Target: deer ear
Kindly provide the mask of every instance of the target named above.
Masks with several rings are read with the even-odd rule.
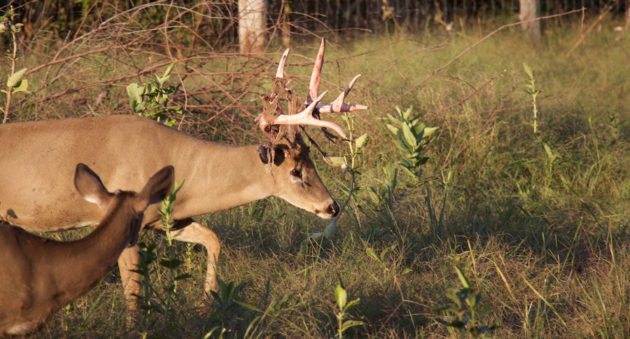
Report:
[[[174,181],[174,170],[173,166],[166,166],[153,175],[149,180],[138,196],[142,202],[144,208],[149,205],[162,201],[171,191]]]
[[[270,156],[270,149],[268,146],[264,145],[259,145],[258,150],[259,157],[260,159],[263,164],[268,164],[270,160],[269,158]]]
[[[287,146],[282,144],[281,145],[277,145],[274,149],[274,157],[273,161],[276,166],[280,166],[285,159],[289,152],[289,150]]]
[[[285,152],[288,152],[288,147],[285,145],[276,145],[271,152],[271,147],[265,145],[261,145],[258,147],[258,151],[260,159],[263,164],[269,164],[272,159],[270,159],[270,155],[273,159],[273,163],[277,166],[280,166],[284,160],[286,156]]]
[[[88,166],[80,162],[76,167],[74,181],[75,188],[83,198],[85,200],[91,203],[98,205],[100,208],[105,209],[113,196],[113,194],[107,191],[101,180],[95,172],[91,170]]]

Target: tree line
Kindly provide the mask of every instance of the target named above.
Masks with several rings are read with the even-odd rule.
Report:
[[[320,32],[344,34],[360,34],[367,31],[371,32],[403,30],[413,32],[442,27],[448,30],[469,24],[517,17],[528,22],[525,26],[535,40],[540,34],[540,23],[533,18],[576,10],[583,8],[586,15],[595,16],[605,12],[615,16],[625,16],[630,22],[630,0],[326,0],[310,1],[288,0],[175,0],[169,3],[176,7],[191,9],[185,18],[199,38],[211,39],[219,37],[227,43],[239,43],[243,51],[260,50],[269,38],[280,37],[286,43],[293,37]],[[157,25],[165,21],[170,14],[168,6],[151,6],[157,2],[149,0],[0,0],[0,8],[3,13],[13,7],[18,21],[24,23],[24,39],[42,32],[62,38],[98,27],[102,22],[131,9],[146,6],[147,10],[138,21],[139,29]]]

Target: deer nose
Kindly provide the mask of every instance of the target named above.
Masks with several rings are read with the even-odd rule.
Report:
[[[338,204],[334,201],[333,202],[333,203],[328,206],[326,210],[326,212],[333,216],[331,217],[336,217],[339,213],[339,211],[340,209]]]

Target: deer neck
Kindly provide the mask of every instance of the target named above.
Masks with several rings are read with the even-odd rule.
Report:
[[[114,210],[108,213],[102,221],[91,234],[84,238],[73,242],[55,243],[59,250],[50,258],[59,258],[59,263],[54,264],[59,274],[57,285],[69,301],[87,292],[116,264],[119,256],[131,239],[131,223],[134,217],[131,208],[114,206]]]
[[[179,219],[220,211],[269,197],[276,192],[271,166],[261,163],[258,153],[258,145],[240,146],[229,146],[205,142],[203,147],[199,147],[182,165],[176,168],[177,180],[184,180],[184,184],[176,200],[175,217]]]

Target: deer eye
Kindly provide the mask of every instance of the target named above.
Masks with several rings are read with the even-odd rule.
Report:
[[[292,176],[299,179],[302,179],[302,171],[300,169],[296,168],[295,168],[290,171],[291,176]]]

